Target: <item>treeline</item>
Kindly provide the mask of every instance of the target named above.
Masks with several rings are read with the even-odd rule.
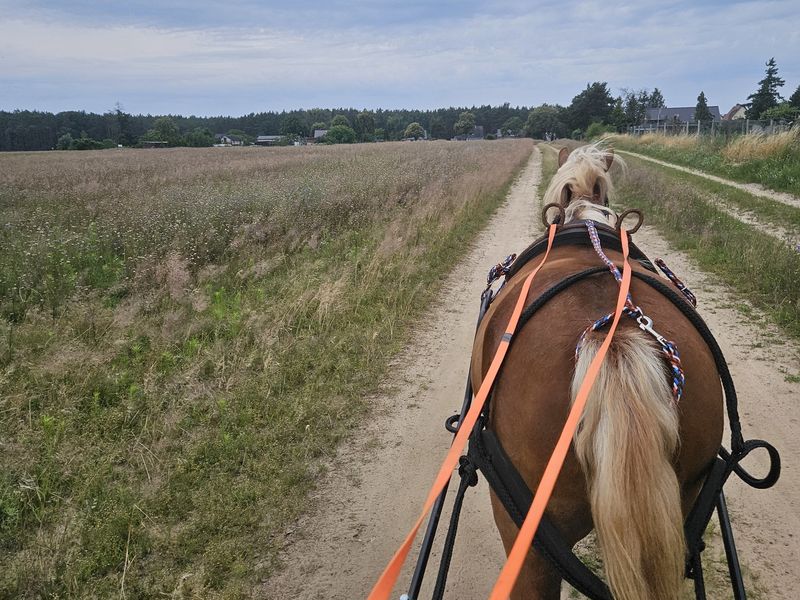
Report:
[[[544,104],[531,110],[525,125],[525,134],[535,137],[553,137],[594,138],[605,133],[624,131],[631,125],[638,125],[645,121],[648,108],[662,108],[667,106],[662,92],[657,87],[651,91],[646,89],[636,90],[622,89],[618,96],[612,96],[605,82],[594,82],[574,97],[568,107]],[[786,100],[779,92],[786,82],[779,76],[775,59],[771,58],[766,64],[765,77],[758,82],[756,91],[749,95],[745,104],[747,119],[794,121],[800,114],[800,85]],[[709,121],[713,119],[705,93],[701,90],[696,100],[694,116],[696,121]],[[690,104],[683,101],[678,106]]]
[[[101,144],[135,146],[151,132],[163,138],[167,133],[172,139],[163,139],[171,145],[210,145],[214,134],[234,132],[252,138],[261,135],[313,135],[314,125],[330,125],[337,116],[344,116],[361,139],[366,132],[358,130],[364,123],[385,140],[402,140],[406,129],[411,123],[418,123],[427,131],[429,136],[438,139],[449,139],[455,135],[455,127],[462,113],[467,111],[475,115],[475,123],[483,126],[486,133],[493,133],[514,117],[524,123],[530,111],[529,107],[512,107],[507,103],[499,106],[455,107],[432,110],[386,110],[364,111],[352,108],[299,110],[287,112],[259,112],[237,117],[218,116],[208,117],[169,115],[131,115],[119,107],[102,114],[79,111],[68,111],[56,113],[23,110],[0,111],[0,150],[11,151],[47,150],[65,146],[69,142],[87,145],[77,140],[91,140]],[[187,143],[188,139],[195,139],[195,144]]]
[[[161,142],[169,146],[211,146],[215,134],[237,135],[246,143],[251,142],[259,135],[280,135],[290,140],[312,135],[315,129],[329,129],[328,142],[341,143],[421,137],[420,126],[430,139],[446,139],[469,133],[475,125],[483,126],[484,132],[490,138],[498,129],[505,135],[526,135],[537,138],[563,137],[592,138],[607,132],[624,131],[628,126],[643,123],[648,107],[666,107],[664,95],[658,88],[636,90],[624,89],[614,97],[605,82],[592,82],[575,96],[568,106],[543,104],[534,108],[510,105],[442,108],[434,110],[359,110],[352,108],[299,110],[287,112],[259,112],[237,117],[206,117],[171,115],[134,115],[126,113],[120,105],[103,114],[72,111],[56,113],[33,111],[0,111],[0,150],[87,149],[137,145],[146,140]],[[784,83],[774,59],[767,60],[765,76],[758,84],[756,91],[748,96],[747,118],[794,120],[800,113],[800,85],[787,100],[778,93]],[[705,94],[700,90],[695,111],[697,120],[711,119]]]

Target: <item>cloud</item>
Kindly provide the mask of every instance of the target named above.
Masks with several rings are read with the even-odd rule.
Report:
[[[369,2],[346,3],[342,0],[305,4],[305,9],[289,11],[253,1],[232,2],[224,11],[208,2],[172,2],[166,10],[140,0],[127,5],[125,10],[108,8],[89,17],[89,2],[68,2],[55,9],[35,5],[23,11],[6,5],[7,18],[0,44],[0,108],[30,108],[104,110],[120,99],[130,110],[214,114],[316,106],[419,107],[509,102],[513,104],[566,103],[590,81],[608,81],[610,89],[659,86],[673,104],[692,104],[702,88],[713,104],[730,105],[752,92],[763,73],[763,63],[773,54],[792,91],[800,74],[800,27],[794,1],[721,3],[647,2],[613,4],[591,0],[531,4],[507,0],[485,3]]]

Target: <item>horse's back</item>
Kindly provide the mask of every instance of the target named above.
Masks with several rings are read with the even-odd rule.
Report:
[[[602,272],[578,281],[544,304],[517,333],[495,386],[491,402],[490,424],[529,487],[535,490],[560,433],[570,408],[570,386],[574,370],[576,345],[581,334],[593,321],[614,310],[619,286],[609,272]],[[653,328],[663,336],[675,342],[679,350],[686,379],[684,393],[678,409],[681,441],[675,463],[677,476],[682,487],[684,513],[697,493],[707,466],[716,454],[721,442],[723,419],[722,393],[713,357],[699,333],[672,302],[646,283],[634,278],[631,285],[632,300],[653,320]],[[547,511],[569,538],[580,539],[592,528],[585,479],[572,449],[568,455]],[[509,281],[493,303],[476,335],[472,367],[473,385],[477,388],[497,349],[525,277],[541,259],[535,258]],[[536,277],[529,293],[527,304],[567,276],[600,265],[597,256],[591,248],[569,246],[555,249]],[[618,330],[639,329],[634,319],[623,317]],[[622,260],[621,253],[606,251],[608,257],[619,265]],[[633,269],[653,275],[635,261]]]

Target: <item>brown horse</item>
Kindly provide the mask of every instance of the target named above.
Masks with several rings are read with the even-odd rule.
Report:
[[[586,405],[582,420],[547,509],[550,520],[562,531],[570,547],[596,529],[610,589],[617,600],[677,599],[683,587],[685,556],[683,518],[697,496],[708,467],[720,447],[723,424],[722,392],[713,358],[701,336],[673,304],[648,285],[634,278],[630,287],[633,300],[653,321],[653,328],[679,347],[685,375],[684,394],[676,406],[667,365],[653,336],[639,328],[635,320],[623,317]],[[584,279],[545,304],[517,334],[492,397],[489,423],[530,489],[535,491],[586,370],[605,336],[604,329],[588,334],[576,359],[576,343],[589,324],[613,310],[619,286],[609,272]],[[569,154],[563,149],[559,156],[559,169],[545,195],[545,202],[554,201],[563,208],[566,222],[590,219],[616,227],[618,216],[607,207],[613,188],[609,171],[615,156],[597,146],[585,146]],[[476,335],[472,361],[473,387],[477,389],[496,350],[526,275],[542,260],[536,257],[510,279],[493,302]],[[602,264],[591,246],[556,246],[534,281],[528,301],[569,275]],[[543,556],[531,550],[515,587],[513,599],[559,599],[561,578]],[[492,492],[493,515],[508,553],[519,530]],[[621,268],[622,253],[607,249],[605,254]],[[637,262],[631,261],[634,270],[646,270]]]

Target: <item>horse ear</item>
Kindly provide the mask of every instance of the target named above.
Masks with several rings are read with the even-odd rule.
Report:
[[[604,170],[608,171],[611,167],[614,159],[614,150],[610,148],[610,149],[607,150],[605,159],[606,165],[606,169]]]
[[[569,151],[566,147],[562,147],[559,152],[558,159],[558,163],[559,169],[565,163],[569,155]]]

